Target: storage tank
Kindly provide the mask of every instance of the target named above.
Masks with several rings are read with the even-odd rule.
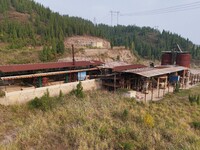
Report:
[[[190,68],[191,58],[191,57],[190,53],[186,52],[182,53],[177,53],[176,60],[176,65],[181,66],[187,67]]]
[[[170,52],[166,52],[162,54],[161,63],[161,65],[172,65],[172,53]]]

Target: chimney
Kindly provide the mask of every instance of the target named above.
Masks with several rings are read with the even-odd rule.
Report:
[[[73,65],[75,65],[75,54],[74,49],[74,45],[72,43],[72,57]]]

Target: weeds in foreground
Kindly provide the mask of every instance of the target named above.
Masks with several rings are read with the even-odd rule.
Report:
[[[200,125],[199,121],[200,111],[199,107],[191,105],[187,98],[189,93],[183,94],[181,90],[178,94],[171,95],[158,102],[150,103],[147,106],[136,102],[132,99],[123,98],[119,95],[101,91],[93,91],[91,92],[85,92],[84,100],[79,100],[79,98],[73,95],[64,95],[61,93],[59,97],[53,97],[52,99],[53,107],[44,113],[36,110],[41,110],[40,103],[36,105],[35,111],[31,111],[25,107],[21,107],[13,109],[9,107],[1,107],[0,111],[2,120],[0,130],[2,141],[5,141],[6,137],[11,136],[11,140],[6,144],[0,143],[0,149],[84,149],[109,149],[130,150],[135,149],[140,150],[147,149],[199,149],[200,145],[199,132]],[[190,94],[198,94],[200,87],[198,87],[190,91]]]
[[[0,97],[4,97],[5,96],[5,92],[0,89]]]
[[[200,130],[200,122],[193,122],[191,123],[191,127],[192,127],[197,130]]]
[[[191,103],[195,103],[199,105],[200,105],[200,96],[198,95],[189,95],[188,98],[190,102]]]

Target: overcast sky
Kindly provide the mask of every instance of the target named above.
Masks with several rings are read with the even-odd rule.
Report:
[[[125,25],[136,25],[141,27],[144,26],[148,26],[159,29],[161,32],[163,29],[174,33],[176,33],[186,38],[190,39],[194,43],[200,45],[200,1],[196,0],[111,0],[52,0],[33,0],[42,4],[46,7],[48,7],[53,11],[58,12],[63,15],[63,14],[71,16],[76,16],[81,17],[85,19],[90,20],[95,23],[102,23],[106,24],[111,25],[111,15],[110,11],[120,11],[118,24]],[[113,20],[112,25],[117,25],[117,15],[115,12],[113,15]],[[145,13],[144,12],[148,11],[151,10],[151,12]],[[137,14],[142,11],[142,14]],[[169,13],[172,9],[173,12]],[[179,7],[173,7],[177,5]],[[161,13],[164,11],[166,13]],[[152,15],[154,13],[157,15]],[[162,9],[167,8],[169,9]]]

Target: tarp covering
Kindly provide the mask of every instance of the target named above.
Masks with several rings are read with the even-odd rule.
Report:
[[[85,80],[86,78],[86,72],[78,72],[78,80],[81,81]]]

